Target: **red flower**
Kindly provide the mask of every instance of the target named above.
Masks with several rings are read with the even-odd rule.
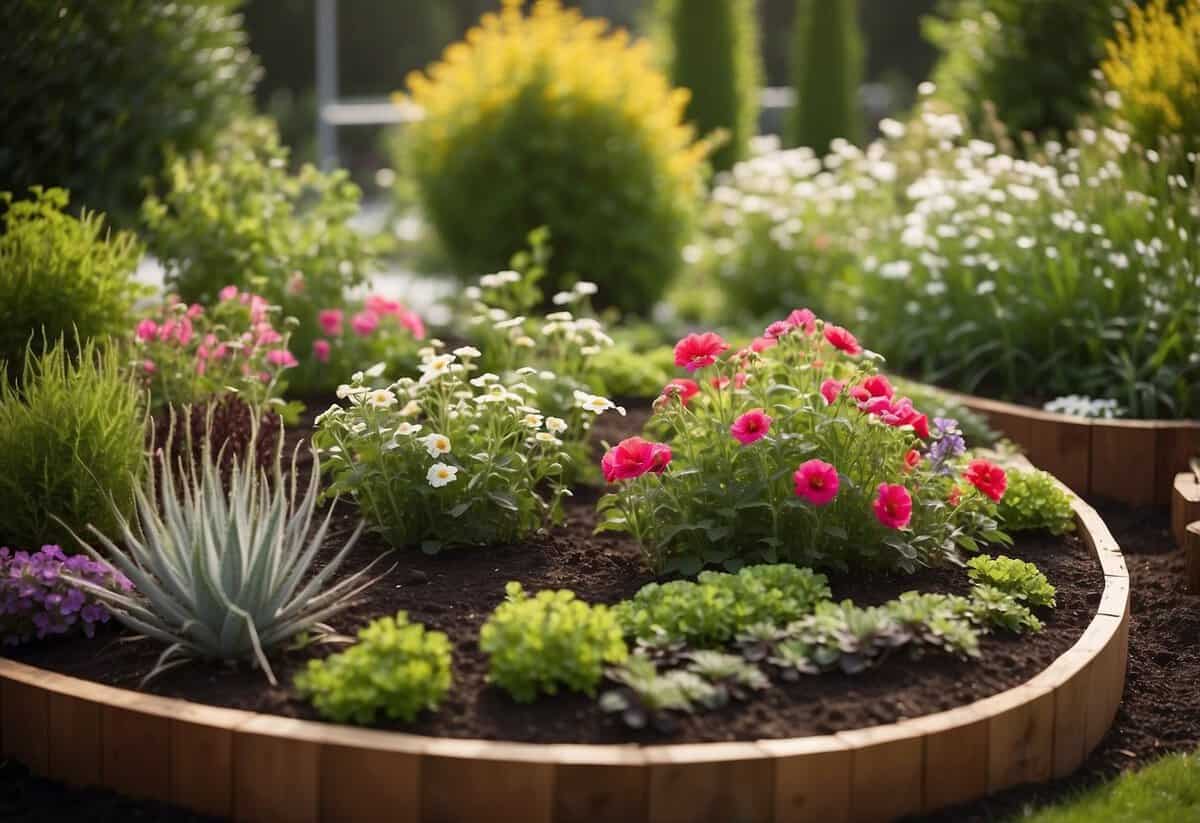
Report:
[[[851,396],[860,402],[864,402],[874,397],[892,398],[895,392],[887,377],[883,375],[873,375],[851,390]]]
[[[827,405],[832,405],[840,394],[844,388],[845,382],[830,378],[823,381],[820,387],[820,393],[825,400]]]
[[[928,420],[927,416],[916,411],[909,398],[891,398],[879,396],[870,398],[864,402],[860,402],[859,407],[865,413],[876,416],[887,425],[895,427],[911,426],[916,434],[923,439],[927,439],[930,433]]]
[[[929,423],[927,415],[923,414],[918,414],[910,423],[918,437],[924,440],[928,439],[930,435]]]
[[[816,506],[823,506],[833,501],[837,495],[839,488],[839,478],[835,467],[824,461],[813,459],[801,464],[794,473],[795,494]]]
[[[905,471],[910,471],[918,466],[922,458],[920,452],[915,449],[910,449],[905,456]]]
[[[723,376],[713,377],[710,381],[710,385],[719,390],[727,388],[730,384],[730,378]],[[733,384],[736,390],[744,388],[747,382],[747,375],[743,372],[737,372],[733,379]]]
[[[802,328],[805,334],[810,335],[814,333],[816,325],[816,318],[813,312],[806,308],[800,308],[792,311],[787,317],[785,322],[796,328]]]
[[[690,400],[700,392],[700,387],[695,381],[685,378],[677,378],[671,380],[664,388],[660,395],[667,397],[678,397],[680,401],[683,405],[687,405]]]
[[[721,353],[730,347],[719,334],[707,332],[703,334],[690,334],[678,342],[674,351],[676,365],[685,368],[690,372],[714,364]]]
[[[771,339],[777,339],[788,334],[793,330],[793,325],[785,321],[775,321],[768,326],[764,332],[763,337]]]
[[[772,418],[765,414],[762,408],[754,408],[741,415],[730,427],[731,435],[743,445],[749,445],[765,437],[771,425]]]
[[[648,472],[661,474],[671,460],[671,451],[669,446],[644,440],[639,437],[631,437],[621,442],[605,454],[601,462],[602,469],[606,482],[611,483],[621,480],[638,478]]]
[[[911,519],[912,505],[912,498],[908,491],[903,485],[895,484],[880,484],[876,500],[873,505],[874,514],[879,522],[886,527],[894,529],[901,529],[907,526]]]
[[[862,353],[862,348],[854,335],[844,328],[836,325],[825,326],[824,333],[825,339],[836,348],[850,355],[857,355]]]
[[[952,507],[957,507],[961,501],[962,491],[958,485],[954,485],[948,494],[947,499],[948,504]]]
[[[965,478],[981,492],[993,501],[998,502],[1002,499],[1007,487],[1007,479],[1005,471],[1000,467],[984,459],[975,459],[970,462],[964,474]]]

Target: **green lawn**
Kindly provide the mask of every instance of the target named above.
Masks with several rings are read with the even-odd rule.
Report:
[[[1109,783],[1081,794],[1075,798],[1014,819],[1026,823],[1184,823],[1188,821],[1200,821],[1200,753],[1169,756],[1137,772],[1128,773]]]

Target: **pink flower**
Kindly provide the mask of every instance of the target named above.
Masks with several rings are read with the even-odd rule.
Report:
[[[755,408],[746,412],[737,418],[730,428],[731,435],[743,445],[749,445],[765,437],[770,428],[772,418],[765,414],[763,408]]]
[[[187,309],[186,316],[191,319],[194,319],[203,315],[204,311],[203,305],[196,303],[198,304],[193,304]]]
[[[371,335],[378,327],[380,320],[379,315],[369,310],[365,310],[354,315],[351,321],[351,326],[356,335],[362,337],[366,337]]]
[[[153,374],[157,371],[157,367],[154,361],[149,359],[144,359],[141,365],[144,372],[148,374]]]
[[[318,362],[325,363],[329,362],[331,353],[331,344],[326,339],[318,339],[313,342],[312,350],[314,356]]]
[[[820,393],[824,399],[827,405],[832,405],[843,390],[845,385],[843,381],[830,378],[823,381],[820,387]]]
[[[866,413],[877,417],[886,424],[894,427],[911,426],[919,438],[926,439],[930,436],[929,425],[927,416],[918,412],[913,406],[910,398],[891,398],[879,396],[869,399],[859,404],[860,409]]]
[[[364,305],[365,310],[373,312],[381,316],[395,315],[399,317],[404,307],[397,301],[391,300],[381,295],[372,295],[365,298]]]
[[[800,465],[794,473],[795,495],[816,506],[824,506],[833,501],[839,492],[839,476],[834,466],[821,460],[813,459]]]
[[[176,330],[176,338],[181,345],[186,345],[192,340],[194,333],[194,328],[190,317],[185,315],[180,322]]]
[[[674,351],[676,365],[685,368],[690,372],[714,364],[721,353],[730,347],[719,334],[707,332],[703,334],[690,334],[678,342]]]
[[[224,302],[236,299],[239,297],[239,289],[234,285],[228,285],[220,290],[219,295],[219,301]]]
[[[404,309],[398,317],[400,324],[410,332],[415,339],[422,340],[426,337],[426,328],[421,318],[417,313]]]
[[[324,334],[329,337],[338,337],[342,335],[343,331],[343,314],[342,310],[335,308],[328,308],[320,311],[318,315],[318,320]]]
[[[730,384],[730,378],[723,376],[713,377],[710,381],[710,385],[719,390],[727,388]],[[748,379],[747,373],[739,372],[734,375],[733,382],[735,389],[742,389],[746,386]]]
[[[910,523],[912,509],[912,499],[907,489],[902,485],[885,483],[878,486],[878,494],[873,505],[874,514],[879,522],[886,527],[894,529],[902,529]]]
[[[136,336],[139,341],[144,342],[148,341],[154,338],[158,331],[158,326],[156,322],[150,319],[144,319],[137,324],[136,331]]]
[[[854,335],[844,328],[836,325],[825,326],[824,333],[825,339],[836,348],[850,355],[857,355],[862,353],[862,349]]]
[[[958,485],[954,485],[948,494],[947,499],[947,503],[952,507],[957,507],[961,501],[962,494],[962,490]]]
[[[810,335],[814,333],[816,326],[816,318],[813,312],[806,308],[800,308],[792,311],[787,317],[785,322],[796,328],[803,328],[805,334]]]
[[[270,364],[287,368],[296,366],[298,362],[294,356],[286,349],[276,349],[268,352],[267,356],[267,360]]]
[[[964,474],[965,478],[981,492],[993,501],[998,502],[1003,498],[1007,488],[1007,478],[1004,469],[984,459],[975,459],[970,462]]]
[[[777,339],[761,336],[756,338],[751,342],[750,349],[756,353],[760,353],[777,345]]]
[[[920,452],[915,449],[910,449],[905,455],[905,471],[906,473],[916,468],[920,463],[922,458]]]
[[[851,396],[860,402],[864,402],[874,397],[881,397],[890,398],[894,396],[894,389],[885,375],[877,375],[869,377],[851,390]]]
[[[268,324],[263,323],[256,326],[257,337],[256,346],[268,346],[280,342],[283,338],[273,327]]]
[[[621,480],[637,478],[649,472],[661,474],[671,460],[671,451],[669,446],[644,440],[639,437],[632,437],[622,441],[603,456],[601,466],[606,482],[611,483]]]
[[[158,328],[158,339],[161,341],[167,341],[173,338],[176,332],[177,324],[174,320],[168,319]]]
[[[690,400],[700,392],[700,387],[695,381],[685,378],[677,378],[671,380],[664,388],[661,394],[665,397],[677,397],[683,405],[687,405]]]
[[[765,330],[763,336],[770,339],[777,339],[790,333],[794,327],[785,320],[772,322]]]
[[[257,295],[243,295],[243,301],[249,304],[251,322],[257,324],[265,320],[270,306],[269,302],[264,298]]]

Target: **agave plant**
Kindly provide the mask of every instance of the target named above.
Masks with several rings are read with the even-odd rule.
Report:
[[[82,583],[129,629],[169,645],[143,682],[192,659],[247,660],[262,668],[272,685],[277,682],[265,652],[301,634],[310,633],[316,640],[330,639],[332,631],[323,621],[350,606],[351,599],[374,581],[362,581],[371,565],[325,588],[362,533],[361,521],[346,544],[317,573],[309,574],[327,533],[336,501],[313,532],[321,468],[316,450],[312,450],[313,471],[303,496],[297,501],[296,449],[292,456],[290,478],[284,480],[280,448],[276,448],[270,473],[255,466],[254,448],[232,461],[214,454],[207,438],[198,463],[183,463],[178,477],[162,450],[153,450],[161,469],[156,487],[154,470],[136,491],[135,523],[117,513],[119,537],[124,549],[92,525],[88,528],[98,538],[104,553],[79,540],[91,556],[109,561],[135,583],[136,594],[110,591]]]

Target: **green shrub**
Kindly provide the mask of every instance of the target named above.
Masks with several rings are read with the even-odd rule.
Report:
[[[712,158],[713,167],[718,170],[727,169],[745,156],[749,140],[756,132],[763,72],[758,48],[757,11],[754,0],[659,0],[655,8],[658,24],[664,30],[663,50],[668,57],[668,73],[674,85],[691,90],[686,116],[703,136],[719,129],[725,131],[727,141],[714,151]]]
[[[572,691],[593,694],[607,664],[619,664],[627,658],[627,650],[616,616],[604,605],[589,606],[567,590],[538,592],[532,599],[526,595],[519,583],[511,582],[506,585],[507,598],[490,616],[480,631],[480,649],[489,656],[489,681],[506,690],[518,702],[532,702],[539,693],[556,694],[560,686]]]
[[[4,231],[0,238],[0,359],[17,369],[29,341],[89,339],[123,335],[128,327],[133,304],[140,291],[132,278],[142,252],[137,240],[129,233],[108,234],[102,216],[85,211],[79,220],[63,212],[70,199],[65,190],[33,188],[28,200],[13,200],[11,193],[0,193],[0,204],[6,208],[3,215]]]
[[[1011,132],[1064,133],[1075,126],[1077,117],[1091,109],[1092,75],[1104,53],[1104,43],[1113,31],[1113,0],[943,0],[942,15],[925,20],[925,36],[943,53],[931,76],[940,97],[965,114],[974,129],[983,128],[989,119],[988,104],[993,104],[996,118]]]
[[[326,175],[307,163],[294,175],[287,168],[288,149],[280,145],[274,125],[262,119],[239,121],[222,136],[213,152],[176,157],[170,165],[168,184],[162,192],[150,195],[142,205],[148,245],[166,268],[166,282],[185,301],[215,304],[222,289],[230,285],[262,296],[301,323],[292,337],[293,351],[306,358],[320,332],[319,311],[344,307],[347,289],[365,284],[378,245],[360,235],[349,225],[359,208],[360,191],[342,171]]]
[[[424,119],[407,127],[401,144],[406,155],[395,165],[412,170],[424,209],[461,275],[495,272],[524,245],[527,232],[539,226],[549,226],[555,247],[550,290],[564,288],[573,276],[597,283],[605,298],[627,310],[647,314],[679,267],[681,250],[690,232],[703,181],[705,145],[693,142],[693,130],[682,122],[688,93],[674,89],[652,66],[648,43],[631,44],[624,32],[608,33],[602,20],[584,20],[576,10],[563,10],[558,0],[537,0],[526,17],[521,0],[505,0],[502,12],[488,15],[461,42],[448,47],[442,61],[407,79],[413,101],[424,109]]]
[[[1008,594],[1032,607],[1055,607],[1055,590],[1046,577],[1034,564],[1002,555],[998,557],[978,556],[971,558],[968,564],[970,578],[974,584],[989,586]]]
[[[673,349],[668,346],[660,346],[648,351],[639,352],[618,343],[611,347],[600,350],[591,360],[592,375],[589,381],[592,390],[609,397],[650,399],[656,397],[674,374],[674,362]]]
[[[144,179],[160,175],[168,147],[185,152],[209,147],[217,133],[236,115],[250,108],[250,93],[258,74],[257,62],[248,49],[234,0],[178,0],[169,3],[132,0],[74,3],[16,0],[6,4],[0,38],[0,75],[11,79],[0,101],[0,179],[5,187],[22,190],[36,184],[70,188],[77,204],[131,220],[136,214]]]
[[[422,710],[435,711],[452,685],[451,644],[444,632],[428,631],[421,624],[410,624],[403,610],[394,617],[383,617],[372,622],[358,632],[358,642],[345,651],[321,660],[311,660],[295,680],[297,690],[310,700],[323,716],[338,722],[371,725],[382,717],[411,723]]]
[[[4,515],[0,519],[0,545],[33,546],[60,544],[69,554],[79,550],[78,543],[56,517],[78,532],[90,525],[112,533],[120,516],[130,513],[143,461],[146,417],[135,382],[123,372],[117,352],[100,349],[94,341],[82,342],[73,356],[61,341],[38,356],[27,349],[18,388],[0,381],[0,499],[4,500]]]
[[[863,130],[858,94],[864,68],[864,48],[858,24],[856,0],[797,0],[791,67],[796,102],[790,113],[788,139],[792,145],[806,146],[823,153],[834,139],[843,138],[853,143],[861,142]]]
[[[830,593],[825,576],[813,573],[810,569],[780,564],[744,567],[738,573],[702,572],[696,581],[678,580],[662,584],[650,583],[642,587],[634,597],[617,605],[614,609],[625,635],[649,641],[661,635],[672,641],[682,641],[694,647],[718,646],[729,641],[752,625],[763,623],[781,626],[810,612],[818,602],[828,599]]]
[[[1010,532],[1044,529],[1055,535],[1060,535],[1075,529],[1075,521],[1070,494],[1060,487],[1051,474],[1040,470],[1024,471],[1009,471],[1007,491],[998,505],[998,517],[1003,527]]]

